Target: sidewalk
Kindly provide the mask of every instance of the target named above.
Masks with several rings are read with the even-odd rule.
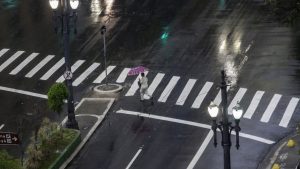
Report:
[[[299,155],[300,149],[300,135],[295,132],[293,134],[288,136],[275,145],[274,146],[271,150],[269,154],[267,155],[258,168],[258,169],[300,169],[299,167],[297,168],[297,166],[300,160],[300,153]]]

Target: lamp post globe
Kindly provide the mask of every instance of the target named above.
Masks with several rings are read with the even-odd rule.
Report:
[[[78,8],[79,4],[79,0],[70,0],[69,3],[70,3],[70,7],[74,10]]]
[[[233,106],[232,113],[233,115],[235,120],[240,120],[241,117],[243,113],[243,109],[241,108],[239,104],[237,104],[234,108]]]
[[[208,110],[209,114],[212,118],[216,118],[218,114],[219,110],[218,106],[214,103],[212,101],[208,107]]]
[[[59,0],[49,0],[50,5],[53,10],[57,9],[59,4]]]

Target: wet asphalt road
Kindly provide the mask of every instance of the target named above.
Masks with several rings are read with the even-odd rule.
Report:
[[[109,77],[109,81],[115,81],[123,67],[130,67],[142,64],[150,68],[149,81],[152,81],[157,73],[161,72],[166,74],[165,79],[153,95],[158,98],[171,77],[175,75],[182,77],[180,81],[166,103],[157,103],[147,109],[148,113],[164,116],[203,123],[210,124],[210,119],[205,111],[210,99],[214,98],[218,91],[217,86],[220,81],[220,70],[225,67],[228,77],[228,81],[231,85],[229,100],[232,100],[240,87],[247,88],[247,94],[240,104],[246,109],[256,91],[260,90],[266,93],[260,107],[252,119],[242,119],[241,124],[243,132],[272,140],[276,142],[289,133],[296,127],[296,123],[299,119],[299,104],[289,125],[286,129],[278,125],[288,102],[291,97],[299,98],[300,93],[299,66],[300,62],[298,46],[299,37],[297,30],[277,23],[261,1],[245,0],[233,0],[229,1],[221,0],[210,1],[206,0],[173,1],[169,0],[157,1],[152,0],[142,1],[129,0],[125,1],[82,1],[79,11],[78,34],[72,37],[71,51],[72,63],[80,59],[86,60],[83,66],[78,69],[74,76],[78,76],[93,62],[103,63],[102,52],[102,41],[99,29],[105,21],[108,27],[108,64],[118,66],[117,71],[113,71]],[[141,112],[145,110],[141,108],[137,94],[133,97],[123,97],[128,90],[124,90],[119,101],[113,108],[108,118],[91,139],[69,168],[99,168],[108,169],[125,168],[142,145],[141,154],[133,164],[132,168],[142,169],[187,168],[208,134],[208,129],[197,128],[148,119],[141,120],[136,117],[114,113],[121,108]],[[16,50],[23,50],[29,53],[34,52],[40,53],[39,58],[26,67],[18,74],[14,76],[7,74],[23,60],[19,59],[0,73],[0,85],[4,86],[46,94],[48,87],[64,72],[62,67],[49,80],[43,81],[39,79],[47,70],[61,58],[62,51],[60,36],[54,34],[52,25],[51,12],[46,2],[42,1],[24,0],[26,1],[2,1],[0,7],[0,22],[2,26],[0,33],[0,48],[10,48],[9,52],[0,58],[1,63],[5,62]],[[255,168],[272,146],[248,139],[241,138],[241,147],[238,152],[232,147],[232,168]],[[7,128],[2,130],[15,130],[10,119],[30,111],[30,106],[18,107],[11,105],[20,104],[15,101],[23,96],[2,92],[2,106],[9,107],[2,111],[0,123],[6,123]],[[213,169],[222,168],[222,148],[213,149],[211,140],[194,168]],[[275,93],[284,95],[269,122],[265,123],[260,122],[261,115]],[[215,83],[200,109],[190,109],[193,101],[206,81]],[[75,88],[75,97],[78,102],[83,94],[93,86],[92,82],[104,68],[102,64],[82,84]],[[174,105],[186,83],[190,78],[197,79],[196,85],[183,106]],[[31,78],[23,77],[43,58],[51,53],[58,56]],[[24,102],[27,106],[32,104],[31,98],[26,97]],[[134,77],[129,77],[127,83],[133,83]]]

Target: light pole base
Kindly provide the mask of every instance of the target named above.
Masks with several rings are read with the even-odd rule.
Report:
[[[78,121],[77,123],[76,119],[71,120],[73,119],[68,119],[66,123],[66,126],[67,128],[79,130]]]

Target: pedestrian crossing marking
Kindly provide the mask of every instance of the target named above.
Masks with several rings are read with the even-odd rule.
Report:
[[[8,74],[12,75],[15,75],[20,72],[23,68],[35,58],[39,53],[33,53],[30,55],[22,62],[14,69]]]
[[[286,127],[287,127],[292,116],[296,108],[299,101],[299,98],[292,98],[289,103],[280,122],[279,125],[279,126]]]
[[[125,81],[127,77],[127,75],[130,70],[130,68],[124,68],[123,70],[116,81],[117,83],[121,83],[125,82]]]
[[[37,65],[29,72],[25,75],[25,77],[30,78],[33,76],[44,66],[53,58],[54,58],[54,55],[49,55],[46,57]]]
[[[204,99],[213,85],[213,83],[211,82],[206,82],[204,86],[202,88],[195,100],[191,107],[194,108],[200,108],[201,105]]]
[[[198,79],[189,79],[189,80],[185,86],[178,99],[177,100],[176,105],[183,105],[185,102],[188,96],[191,91],[197,80]]]
[[[151,84],[148,89],[148,92],[150,96],[152,96],[155,90],[161,82],[163,78],[165,75],[164,73],[158,73],[153,80]],[[149,99],[149,96],[145,95],[144,99],[145,97],[145,99]]]
[[[0,67],[0,72],[1,72],[15,60],[21,55],[25,52],[23,51],[17,51],[17,52],[4,62]]]
[[[249,106],[248,107],[248,108],[243,117],[246,118],[251,119],[255,111],[258,106],[259,102],[260,104],[260,100],[261,100],[264,93],[264,91],[257,91],[254,96]]]
[[[3,54],[4,55],[9,49],[4,48],[4,50],[3,48],[0,52],[0,56],[1,58]]]
[[[100,66],[100,63],[94,63],[86,69],[77,79],[73,81],[72,85],[75,86],[77,86],[83,82],[81,81],[84,81],[96,68]]]
[[[173,76],[164,90],[158,100],[160,102],[166,102],[166,101],[168,98],[170,94],[174,88],[180,78],[179,76]]]
[[[240,88],[235,96],[231,102],[231,103],[228,107],[228,114],[231,115],[232,115],[232,110],[234,106],[236,106],[237,103],[240,102],[247,90],[246,88]]]
[[[86,60],[79,60],[77,61],[72,65],[71,70],[72,73],[76,71],[85,61]],[[57,83],[61,83],[65,81],[65,79],[63,75],[61,75],[59,79],[56,80]]]
[[[92,82],[95,83],[100,83],[105,79],[106,75],[106,71],[105,70]],[[109,75],[109,73],[117,66],[108,66],[107,69],[107,75]]]
[[[272,99],[264,113],[260,121],[262,122],[266,122],[264,123],[268,122],[278,103],[280,101],[281,95],[279,94],[275,94]]]
[[[62,58],[50,69],[39,79],[44,80],[45,80],[49,79],[52,75],[53,74],[62,66],[63,66],[63,65],[65,62],[64,58]]]
[[[218,106],[219,106],[222,100],[221,92],[221,88],[218,93],[213,102],[215,104]],[[227,86],[227,92],[230,88],[230,86]]]
[[[141,77],[141,75],[139,74],[133,83],[130,88],[125,95],[126,96],[133,96],[139,88],[138,83],[138,82]],[[146,71],[144,72],[145,76],[148,74],[148,71]]]

